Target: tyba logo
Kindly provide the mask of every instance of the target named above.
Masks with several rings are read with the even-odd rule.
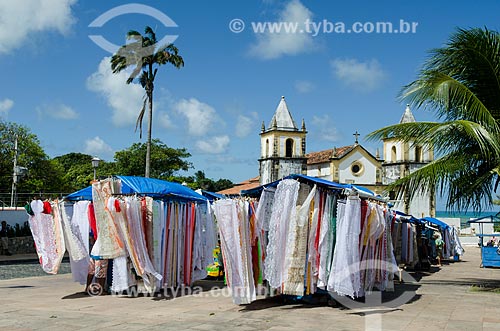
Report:
[[[166,28],[174,27],[178,27],[174,21],[164,13],[157,9],[146,5],[140,4],[132,3],[115,7],[102,14],[89,24],[88,27],[93,28],[101,27],[113,18],[128,14],[140,14],[147,15],[156,19],[162,23]],[[111,54],[115,54],[121,46],[111,42],[101,35],[89,35],[89,38],[97,45]],[[173,43],[178,37],[178,35],[165,35],[162,39],[157,42],[161,46]],[[149,50],[144,49],[141,53],[147,55],[148,51],[152,53],[155,49]]]

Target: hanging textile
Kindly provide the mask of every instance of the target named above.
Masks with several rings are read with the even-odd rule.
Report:
[[[291,179],[285,179],[278,184],[274,199],[273,208],[269,225],[269,242],[266,251],[266,256],[264,268],[264,274],[270,286],[274,288],[280,287],[284,281],[283,276],[285,274],[284,270],[285,252],[291,250],[287,246],[287,241],[290,221],[296,217],[296,203],[300,185],[299,182]]]
[[[65,245],[61,221],[60,217],[55,217],[51,214],[47,214],[43,213],[43,203],[39,200],[35,200],[31,203],[31,207],[34,214],[29,216],[28,221],[34,240],[39,260],[43,270],[47,273],[52,274],[57,274],[59,268],[65,252]]]
[[[93,203],[98,235],[95,243],[90,254],[95,259],[112,259],[125,254],[124,245],[118,234],[115,224],[110,214],[108,207],[108,201],[114,192],[111,178],[106,180],[93,183],[92,190]]]
[[[297,206],[296,218],[290,221],[290,230],[287,243],[287,250],[285,254],[286,258],[285,265],[285,269],[283,289],[283,294],[300,295],[304,295],[304,269],[306,266],[306,257],[308,237],[308,230],[309,224],[311,203],[316,192],[316,186],[314,186],[307,196],[304,202],[301,206]],[[308,185],[301,185],[300,190],[305,191],[304,194],[310,189]]]
[[[88,210],[90,201],[78,201],[73,206],[73,210],[71,220],[71,228],[73,229],[73,233],[78,237],[83,246],[83,248],[87,254],[86,258],[76,261],[72,259],[70,254],[70,266],[73,280],[82,284],[86,284],[90,260],[89,253],[89,232],[90,228],[89,225]]]
[[[349,296],[353,298],[356,296],[360,288],[359,260],[359,242],[361,215],[361,201],[359,197],[355,195],[349,195],[345,203],[340,200],[338,208],[339,214],[337,218],[337,224],[336,247],[333,258],[332,269],[328,284],[328,290],[333,291],[340,295]]]
[[[87,247],[84,245],[82,237],[78,226],[73,226],[67,214],[64,201],[59,203],[55,202],[54,207],[50,207],[54,214],[59,216],[62,224],[63,234],[64,234],[65,246],[68,251],[70,258],[74,261],[78,261],[84,259],[88,259],[89,255]]]
[[[248,304],[256,299],[255,289],[249,248],[249,239],[248,223],[243,219],[239,219],[248,215],[248,202],[244,201],[224,200],[217,200],[213,206],[215,215],[218,222],[225,270],[226,274],[227,283],[232,292],[232,296],[234,304]]]

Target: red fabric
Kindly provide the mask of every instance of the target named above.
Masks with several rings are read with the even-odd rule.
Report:
[[[121,212],[121,210],[120,203],[118,199],[115,199],[114,204],[116,212]]]
[[[51,214],[52,210],[51,206],[49,201],[44,201],[43,204],[43,209],[42,213],[47,214]]]
[[[95,214],[94,210],[93,203],[90,203],[88,207],[88,214],[89,224],[94,236],[94,240],[97,240],[98,233],[97,232],[96,221]]]

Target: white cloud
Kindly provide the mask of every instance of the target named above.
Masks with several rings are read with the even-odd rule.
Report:
[[[0,115],[2,115],[6,116],[11,108],[13,107],[14,103],[14,101],[10,99],[6,98],[0,101]]]
[[[112,148],[99,137],[97,135],[95,138],[89,139],[85,141],[85,145],[84,152],[87,154],[100,157],[101,158],[112,156],[113,152]]]
[[[235,129],[235,135],[240,138],[243,138],[254,132],[254,122],[255,124],[257,117],[258,119],[258,114],[254,112],[253,112],[248,116],[242,115],[238,115],[237,121]]]
[[[368,91],[376,89],[385,78],[386,74],[382,69],[379,63],[376,59],[366,62],[360,62],[356,59],[334,59],[330,63],[335,76],[349,86],[351,86],[359,90]]]
[[[277,24],[276,28],[282,28],[279,31],[275,29],[273,34],[269,29],[262,33],[255,33],[258,41],[250,47],[250,55],[258,58],[267,59],[273,59],[278,58],[284,55],[294,55],[305,52],[308,52],[316,48],[312,34],[306,32],[308,27],[304,26],[306,21],[312,21],[312,12],[298,0],[292,0],[285,6],[283,10],[273,22]]]
[[[56,119],[69,120],[75,119],[79,117],[79,114],[73,109],[71,107],[61,103],[57,104],[51,105],[45,105],[41,106],[36,109],[39,115],[46,115]]]
[[[28,0],[16,1],[4,0],[0,2],[0,54],[5,54],[15,49],[20,48],[27,43],[31,42],[37,38],[36,34],[48,31],[55,31],[64,35],[68,33],[75,20],[72,14],[71,6],[75,4],[78,0]]]
[[[303,80],[298,80],[296,81],[295,82],[295,88],[297,91],[298,92],[303,94],[306,93],[311,92],[314,88],[315,87],[313,83],[309,81]]]
[[[161,127],[166,129],[173,128],[174,126],[169,114],[167,112],[163,111],[159,111],[158,113],[157,122],[160,126]]]
[[[219,154],[224,153],[227,149],[230,142],[230,136],[224,135],[222,136],[217,136],[197,141],[196,146],[200,152],[211,154]]]
[[[188,134],[194,136],[201,136],[207,134],[212,129],[214,125],[219,119],[214,108],[207,104],[199,101],[195,98],[183,99],[175,103],[174,108],[175,111],[186,118],[188,123]]]
[[[334,142],[339,140],[339,136],[337,130],[334,125],[333,121],[328,114],[324,114],[326,115],[320,116],[314,115],[312,119],[312,124],[315,128],[313,131],[315,135],[319,137],[319,139]]]
[[[100,63],[97,71],[92,74],[87,80],[87,88],[92,91],[99,93],[106,98],[107,104],[113,109],[112,122],[117,126],[124,126],[136,123],[137,117],[143,104],[144,91],[140,85],[135,83],[125,84],[129,74],[124,71],[117,74],[112,73],[110,65],[110,57],[105,57]]]

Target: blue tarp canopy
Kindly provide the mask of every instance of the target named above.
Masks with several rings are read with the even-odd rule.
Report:
[[[499,214],[495,214],[497,215],[491,215],[485,216],[470,220],[466,223],[500,223],[500,219]]]
[[[339,190],[345,190],[343,189],[352,190],[357,190],[362,196],[366,197],[370,197],[382,200],[382,198],[376,195],[370,190],[364,187],[351,184],[342,184],[314,177],[298,174],[294,174],[283,178],[284,179],[292,179],[301,180],[306,182],[318,184],[318,185],[332,189]],[[265,187],[276,187],[281,180],[276,181],[253,189],[240,191],[242,195],[255,196],[259,195]]]
[[[92,200],[92,188],[93,187],[89,186],[85,188],[77,191],[70,194],[65,197],[66,200],[74,201],[87,200]]]
[[[400,216],[406,219],[411,223],[417,224],[418,223],[426,223],[423,220],[415,218],[414,216],[410,215],[407,214],[399,211],[395,211],[396,215]]]
[[[116,178],[120,179],[122,184],[122,194],[137,194],[150,197],[163,199],[164,198],[175,198],[185,200],[189,200],[206,201],[206,198],[189,188],[177,183],[151,178],[128,176],[116,176]],[[75,192],[65,197],[66,200],[76,201],[81,200],[92,200],[92,189],[90,185],[89,187],[83,189]]]
[[[450,227],[449,225],[442,221],[438,219],[430,217],[425,217],[420,220],[427,222],[436,226],[437,226],[442,229],[446,229]]]
[[[205,191],[206,190],[201,190],[201,194],[211,202],[212,202],[217,199],[226,199],[226,196],[223,195],[215,192]]]

